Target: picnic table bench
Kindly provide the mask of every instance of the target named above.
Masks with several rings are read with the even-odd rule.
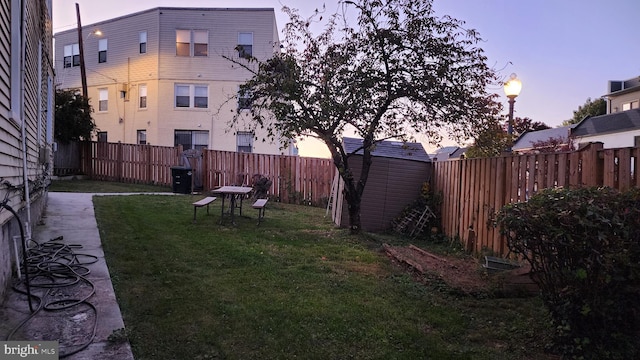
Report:
[[[207,197],[193,203],[194,209],[194,218],[193,220],[195,224],[196,220],[196,212],[197,208],[205,206],[207,206],[207,214],[209,214],[209,204],[216,200],[216,197]]]
[[[254,202],[252,206],[254,209],[258,209],[258,226],[264,216],[265,206],[268,200],[269,199],[259,199]]]

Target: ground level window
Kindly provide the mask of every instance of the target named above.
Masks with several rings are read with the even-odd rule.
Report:
[[[147,144],[146,134],[146,130],[137,130],[137,143],[139,144],[143,144],[143,145]]]
[[[237,152],[251,153],[252,151],[253,145],[253,141],[254,137],[252,132],[240,131],[238,132],[237,133]]]
[[[209,133],[208,131],[194,130],[174,130],[174,146],[182,145],[184,150],[194,149],[199,150],[203,149],[208,148]]]

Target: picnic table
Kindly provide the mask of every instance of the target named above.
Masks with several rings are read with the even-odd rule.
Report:
[[[238,199],[240,200],[239,213],[242,216],[242,202],[245,196],[250,193],[253,189],[252,187],[240,186],[223,186],[219,188],[211,191],[214,194],[220,195],[222,198],[222,207],[221,218],[220,222],[223,223],[225,204],[225,198],[229,197],[230,201],[230,211],[231,221],[235,226],[234,214]]]

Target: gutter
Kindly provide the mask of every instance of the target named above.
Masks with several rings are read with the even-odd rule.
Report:
[[[26,0],[21,1],[20,38],[21,43],[20,48],[20,100],[19,113],[18,115],[21,120],[21,135],[22,149],[23,171],[24,193],[26,205],[27,226],[31,227],[31,204],[29,184],[27,142],[26,130],[28,125],[24,115],[25,111],[24,105],[25,101],[25,95],[26,91],[25,86],[25,63],[26,41],[26,20],[25,16],[26,10]]]

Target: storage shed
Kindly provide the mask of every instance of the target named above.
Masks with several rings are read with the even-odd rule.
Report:
[[[373,157],[368,179],[363,194],[361,206],[361,218],[362,230],[370,232],[382,231],[392,227],[392,222],[404,209],[408,205],[419,197],[424,183],[430,179],[433,164],[421,143],[408,143],[397,141],[383,141],[377,145],[372,153]],[[331,201],[332,207],[332,218],[338,227],[349,227],[349,217],[347,205],[343,195],[344,183],[340,177],[336,174]],[[352,138],[343,138],[343,145],[347,153],[356,153],[349,159],[349,165],[358,181],[362,163],[362,150],[356,151],[362,144],[362,139]]]

